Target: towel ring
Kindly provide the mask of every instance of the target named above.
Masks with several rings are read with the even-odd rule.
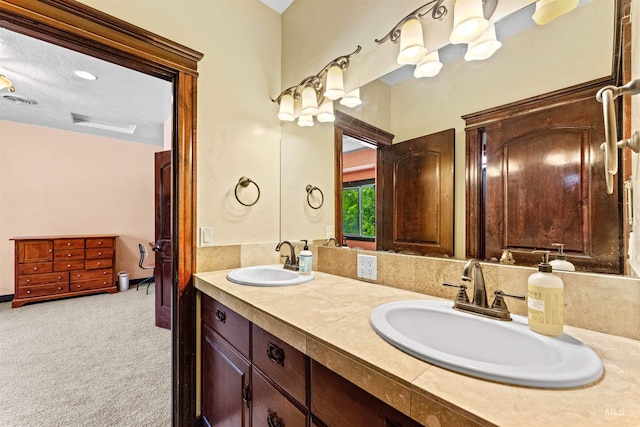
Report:
[[[322,207],[324,202],[324,196],[322,192],[318,187],[310,185],[306,185],[307,197],[307,202],[309,206],[313,209],[318,209]],[[321,200],[319,205],[317,206],[312,205],[311,200],[310,202],[310,197],[313,191],[315,191],[316,190],[319,192],[321,196]]]
[[[255,205],[258,201],[260,197],[260,189],[256,182],[245,176],[242,176],[239,180],[235,188],[235,196],[238,202],[244,206],[249,207]],[[252,182],[256,188],[258,193],[256,198],[253,202],[248,204],[241,201],[238,195],[239,186],[244,188],[248,187]]]

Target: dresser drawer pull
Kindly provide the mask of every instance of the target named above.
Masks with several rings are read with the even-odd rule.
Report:
[[[97,265],[100,266],[103,264],[100,262],[98,262]]]
[[[102,254],[102,252],[98,252],[98,255],[101,256]]]
[[[67,268],[71,268],[71,265],[69,264],[68,263]]]
[[[62,277],[63,276],[58,276],[57,278],[59,281]]]
[[[105,271],[104,270],[103,275],[107,275],[107,271]]]
[[[81,276],[81,274],[77,274],[77,278],[80,278]]]
[[[27,294],[31,294],[31,290],[27,290],[26,292]]]
[[[79,284],[78,283],[77,288],[80,288],[82,286]]]
[[[281,418],[276,415],[278,414],[270,409],[268,409],[268,413],[267,420],[268,427],[284,427],[284,423]]]
[[[68,242],[67,245],[70,246],[71,246],[71,242]]]
[[[62,287],[59,287],[56,289],[61,290],[62,290]]]
[[[73,255],[70,253],[68,253],[67,256],[70,257]]]
[[[97,242],[98,245],[102,245],[102,241],[98,241],[100,242]]]
[[[269,342],[267,349],[267,355],[270,360],[275,363],[284,366],[284,359],[285,355],[284,350],[279,347],[271,342]]]
[[[216,319],[219,321],[225,324],[226,316],[225,312],[219,309],[217,309],[215,315]]]
[[[36,271],[38,270],[38,267],[34,267],[33,270]]]
[[[31,279],[27,279],[26,282],[29,283],[31,282]]]

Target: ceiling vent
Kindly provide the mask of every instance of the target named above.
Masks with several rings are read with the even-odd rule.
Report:
[[[3,95],[3,99],[12,102],[16,104],[30,105],[34,105],[38,103],[34,100],[29,100],[18,96],[10,95]]]
[[[121,123],[97,118],[75,113],[71,113],[72,122],[77,125],[110,131],[125,134],[133,134],[136,128],[136,124]]]

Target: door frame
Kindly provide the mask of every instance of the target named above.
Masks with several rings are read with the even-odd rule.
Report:
[[[173,273],[174,281],[172,324],[172,425],[189,426],[195,424],[196,416],[196,293],[191,277],[195,270],[196,155],[197,81],[197,63],[204,56],[200,53],[73,0],[46,0],[26,2],[22,0],[0,0],[0,26],[42,40],[173,82],[174,92],[174,115],[172,149],[174,194],[173,199],[173,237],[174,259]]]

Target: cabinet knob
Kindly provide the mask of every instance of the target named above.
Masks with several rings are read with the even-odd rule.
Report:
[[[101,256],[102,254],[102,252],[98,252],[98,255]]]
[[[70,253],[68,253],[67,256],[70,257],[73,255]]]
[[[26,282],[29,283],[31,282],[31,279],[27,279]]]
[[[36,271],[38,270],[38,267],[34,267],[33,270]]]
[[[71,268],[71,265],[69,264],[68,263],[67,268]]]
[[[60,287],[56,288],[59,290],[62,290],[62,288]]]
[[[276,412],[275,412],[270,409],[268,409],[267,423],[268,427],[284,427],[284,423],[282,419],[278,416]]]
[[[53,252],[52,248],[51,250],[50,248],[48,252],[50,253]]]
[[[285,355],[284,350],[273,343],[268,341],[267,351],[267,355],[270,360],[275,363],[284,366],[284,359]]]
[[[101,245],[102,245],[102,241],[100,241],[96,244]]]
[[[71,246],[71,242],[68,242],[67,245],[70,246]]]
[[[226,316],[225,312],[219,309],[217,309],[215,315],[215,316],[217,320],[223,322],[221,323],[225,323],[226,317]]]
[[[97,265],[100,266],[101,266],[101,262],[98,262]]]
[[[79,284],[78,283],[77,288],[80,288],[82,286]]]
[[[105,271],[104,270],[103,275],[107,275],[107,271]]]
[[[31,294],[31,290],[27,290],[26,292],[27,294]]]
[[[103,285],[107,285],[107,281],[105,281],[104,280]]]

